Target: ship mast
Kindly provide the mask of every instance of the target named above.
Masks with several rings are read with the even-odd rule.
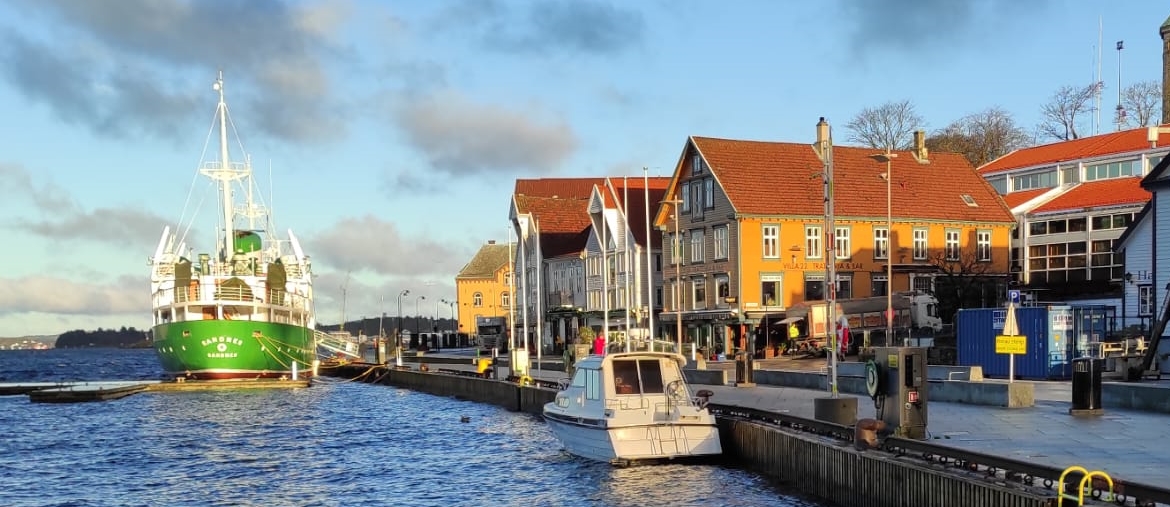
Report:
[[[229,261],[234,253],[234,229],[233,225],[234,213],[233,195],[231,186],[231,182],[246,177],[246,171],[238,171],[233,168],[229,159],[227,136],[227,108],[224,96],[222,70],[212,88],[219,93],[217,112],[219,118],[220,142],[220,162],[207,164],[202,168],[201,173],[218,182],[220,186],[224,224],[224,240],[221,261]]]

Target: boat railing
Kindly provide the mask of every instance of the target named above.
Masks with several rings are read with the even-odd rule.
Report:
[[[621,410],[644,410],[651,407],[651,401],[644,396],[628,396],[617,398],[607,398],[605,401],[605,407],[610,409]]]
[[[184,287],[161,289],[154,294],[154,302],[156,307],[166,302],[170,302],[174,304],[224,304],[241,303],[261,305],[278,309],[285,308],[293,310],[305,310],[311,308],[311,301],[306,296],[277,289],[262,290],[262,295],[257,296],[251,287],[235,285],[225,286],[216,286],[211,290],[205,290],[205,285],[195,283],[190,286]]]
[[[314,329],[314,340],[317,347],[325,349],[337,354],[344,355],[355,358],[359,358],[358,348],[358,344],[351,340],[341,336],[337,336]]]

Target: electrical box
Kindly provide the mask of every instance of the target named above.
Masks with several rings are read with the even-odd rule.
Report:
[[[874,398],[878,413],[875,418],[882,420],[901,438],[925,439],[928,419],[928,397],[929,386],[926,347],[874,347],[867,365],[866,383],[870,396]]]

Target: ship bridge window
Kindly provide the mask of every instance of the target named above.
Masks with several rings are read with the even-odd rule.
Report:
[[[659,360],[654,360],[644,359],[638,361],[638,367],[643,391],[647,393],[664,393],[664,384],[662,376],[661,364]]]
[[[638,376],[638,362],[635,360],[614,360],[612,366],[614,386],[616,394],[641,394],[641,383]]]

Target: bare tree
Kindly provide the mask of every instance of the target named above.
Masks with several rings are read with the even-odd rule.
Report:
[[[958,256],[948,256],[944,250],[938,250],[930,256],[928,262],[938,270],[935,280],[935,294],[939,302],[939,314],[944,320],[952,318],[959,309],[968,308],[994,307],[998,305],[1006,294],[1007,273],[996,273],[991,269],[992,263],[977,260],[976,252],[970,251],[961,252]]]
[[[898,102],[888,102],[876,108],[865,108],[846,124],[849,134],[848,140],[877,149],[905,149],[911,145],[913,132],[923,124],[923,120],[917,113],[912,103],[908,99]]]
[[[974,167],[978,167],[1014,150],[1028,146],[1034,143],[1032,136],[1016,124],[1012,115],[999,107],[993,107],[967,116],[953,122],[946,127],[927,138],[926,145],[933,151],[953,152],[963,154]]]
[[[1159,124],[1161,120],[1162,87],[1158,81],[1143,81],[1131,85],[1123,91],[1121,104],[1125,113],[1122,125],[1126,127],[1144,127]]]
[[[1082,114],[1090,111],[1090,102],[1097,92],[1099,87],[1099,82],[1082,88],[1071,86],[1064,86],[1057,90],[1046,104],[1042,106],[1041,111],[1043,120],[1038,127],[1039,133],[1061,140],[1072,140],[1080,137],[1077,131],[1077,124]]]

